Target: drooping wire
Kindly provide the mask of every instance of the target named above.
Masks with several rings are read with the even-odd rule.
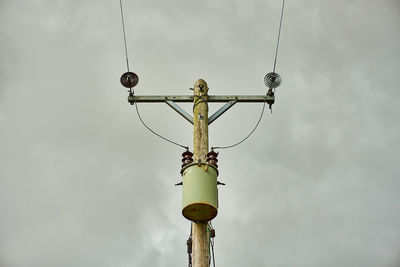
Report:
[[[119,1],[120,3],[121,18],[122,24],[123,36],[124,40],[125,54],[126,58],[127,70],[129,73],[129,66],[128,53],[126,37],[125,26],[123,11],[122,0]]]
[[[280,20],[278,35],[276,47],[274,63],[273,70],[274,74],[275,73],[277,58],[279,45],[280,39],[281,30],[283,15],[285,3],[285,0],[283,0],[282,3],[281,15]]]
[[[153,130],[148,126],[147,125],[142,118],[138,109],[138,105],[136,101],[134,99],[134,103],[138,117],[142,124],[152,133],[162,139],[168,142],[176,145],[181,147],[185,149],[188,149],[188,147],[180,144],[169,139],[159,134]],[[124,17],[123,12],[122,0],[120,0],[120,6],[121,16],[123,35],[126,61],[127,69],[128,73],[129,71],[129,64],[128,53],[126,36],[125,25]],[[131,87],[129,91],[131,96],[133,96],[133,92]]]
[[[255,126],[252,130],[245,138],[238,142],[228,146],[224,146],[212,147],[212,149],[226,149],[234,147],[242,143],[250,137],[254,132],[257,128],[261,120],[265,109],[266,101],[265,101],[259,118]],[[280,40],[281,31],[283,16],[285,4],[285,0],[282,0],[282,7],[281,11],[279,27],[277,41],[275,52],[275,55],[273,69],[273,73],[275,73],[277,59],[279,46]],[[272,89],[270,89],[272,93],[273,93]],[[272,108],[271,111],[272,113]]]
[[[255,126],[252,130],[245,138],[238,142],[228,146],[220,146],[212,147],[212,149],[226,149],[234,147],[242,143],[248,139],[255,131],[259,125],[261,120],[264,113],[265,108],[266,104],[266,101],[264,101],[264,102],[260,116]]]
[[[176,145],[188,150],[189,148],[189,147],[182,145],[167,138],[159,134],[153,130],[148,126],[147,125],[143,120],[138,109],[138,105],[136,101],[134,101],[135,108],[139,119],[144,126],[152,133],[162,139],[168,142]]]
[[[216,266],[215,263],[214,247],[214,240],[212,237],[211,242],[211,248],[212,256],[213,266],[215,267]]]
[[[186,243],[187,243],[188,262],[188,267],[192,267],[192,229],[193,223],[191,223],[190,230],[190,235]]]
[[[213,265],[213,267],[215,267],[215,262],[214,245],[214,238],[215,237],[211,236],[211,230],[214,230],[212,226],[211,220],[209,223],[209,236],[210,234],[209,242],[211,247],[211,251],[210,253],[212,257]],[[210,261],[211,263],[211,258]],[[209,264],[210,266],[210,263]]]

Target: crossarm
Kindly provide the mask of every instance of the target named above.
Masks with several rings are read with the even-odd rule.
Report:
[[[273,103],[275,99],[275,96],[261,95],[208,95],[208,102],[212,103],[236,101],[237,102],[262,102],[266,101],[268,103]],[[144,102],[151,103],[171,101],[176,102],[181,102],[181,103],[185,102],[189,103],[189,102],[193,103],[194,96],[178,95],[170,95],[164,96],[156,95],[142,96],[138,96],[132,95],[134,96],[128,96],[128,102],[132,104],[135,102]]]

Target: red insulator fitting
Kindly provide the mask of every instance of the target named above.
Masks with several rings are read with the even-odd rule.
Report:
[[[208,164],[209,163],[211,165],[215,166],[217,169],[218,167],[217,163],[218,161],[217,157],[219,153],[217,153],[213,150],[211,150],[208,154],[207,152],[206,158],[207,156],[206,160]]]
[[[193,163],[193,153],[192,153],[188,150],[187,150],[183,153],[182,154],[182,163],[183,163],[181,167],[183,168],[188,165],[192,163]]]

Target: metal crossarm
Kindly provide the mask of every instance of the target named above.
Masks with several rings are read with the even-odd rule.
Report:
[[[273,103],[275,99],[275,96],[263,95],[209,95],[207,102],[212,103],[235,101],[238,102],[262,102]],[[171,101],[176,102],[187,103],[191,102],[192,104],[195,96],[183,95],[168,95],[164,96],[158,95],[138,96],[132,95],[134,96],[128,96],[128,102],[132,104],[136,102],[142,102],[153,103]]]
[[[264,95],[220,95],[208,96],[207,102],[212,103],[227,103],[207,119],[209,125],[213,122],[228,110],[234,105],[239,102],[252,103],[261,102],[265,102],[271,105],[274,103],[275,99],[274,95]],[[189,122],[193,125],[193,117],[175,103],[193,103],[194,99],[194,96],[179,95],[175,95],[163,96],[157,95],[141,96],[129,95],[128,98],[128,102],[133,105],[135,102],[158,103],[165,103],[173,109]]]

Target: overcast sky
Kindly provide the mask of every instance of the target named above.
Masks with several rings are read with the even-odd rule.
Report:
[[[68,267],[187,266],[186,242],[191,225],[181,214],[181,188],[173,185],[180,180],[181,149],[152,135],[140,123],[133,107],[127,103],[127,91],[119,84],[119,78],[126,70],[119,5],[119,1],[0,0],[0,267]],[[250,139],[238,147],[219,151],[219,180],[228,185],[219,188],[219,215],[212,221],[216,230],[215,251],[216,266],[349,267],[400,267],[400,200],[399,141],[400,2],[396,0],[340,0],[336,1],[290,0],[286,3],[277,68],[284,81],[277,91],[273,114],[265,113],[258,129]],[[189,95],[196,79],[203,78],[208,82],[210,95],[237,94],[261,95],[267,92],[262,79],[272,68],[280,13],[281,1],[240,0],[182,0],[162,1],[124,0],[129,57],[132,70],[139,75],[140,81],[135,91],[137,95],[168,94]],[[262,107],[261,103],[237,105],[210,126],[210,146],[230,145],[244,137],[256,123]],[[164,104],[140,104],[141,116],[150,126],[167,137],[192,147],[192,126]],[[220,106],[210,104],[210,112],[216,111]],[[190,113],[192,105],[181,105]]]

